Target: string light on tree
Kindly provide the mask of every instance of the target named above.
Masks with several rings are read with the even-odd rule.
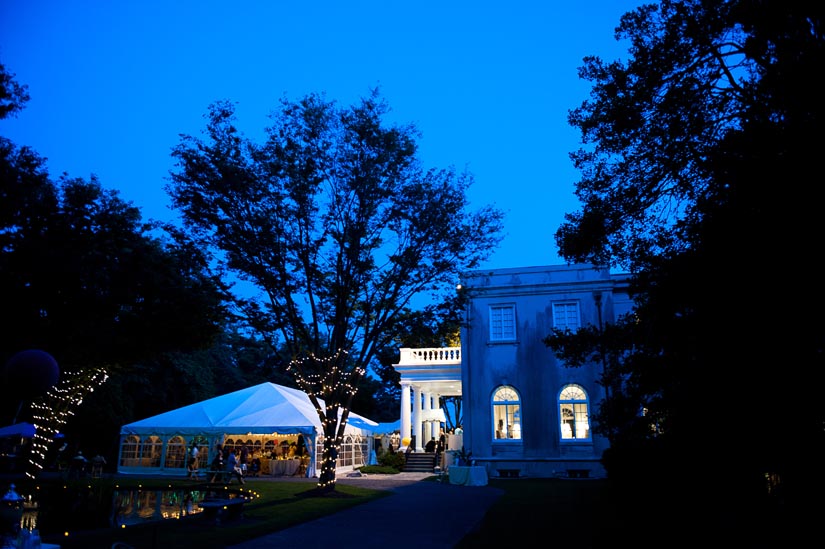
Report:
[[[35,478],[43,468],[48,448],[54,443],[56,436],[63,428],[74,413],[77,407],[81,405],[85,397],[108,380],[108,374],[105,368],[93,368],[77,372],[65,372],[59,383],[48,390],[45,395],[31,403],[33,420],[36,430],[35,436],[32,440],[32,450],[26,473],[29,478]]]

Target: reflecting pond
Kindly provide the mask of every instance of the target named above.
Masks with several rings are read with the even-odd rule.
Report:
[[[22,513],[20,517],[20,528],[38,529],[41,534],[60,534],[74,531],[129,526],[167,519],[180,519],[202,513],[204,509],[199,505],[206,499],[215,497],[218,493],[212,489],[126,489],[90,485],[83,487],[57,486],[39,489],[33,495],[18,491],[22,499]],[[237,497],[237,494],[220,490],[220,498]]]

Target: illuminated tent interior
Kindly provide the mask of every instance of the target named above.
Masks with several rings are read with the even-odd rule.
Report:
[[[249,459],[259,458],[262,464],[261,471],[263,475],[273,474],[270,458],[283,459],[301,459],[294,454],[302,441],[306,449],[298,474],[309,477],[317,476],[317,461],[323,442],[323,434],[318,416],[308,397],[304,392],[272,383],[264,383],[190,405],[122,426],[118,464],[118,473],[186,475],[186,455],[194,440],[199,448],[198,462],[200,471],[207,471],[219,444],[236,448],[236,454],[243,443],[250,449]],[[344,440],[338,456],[337,471],[346,471],[366,464],[372,450],[373,432],[378,424],[350,411]]]

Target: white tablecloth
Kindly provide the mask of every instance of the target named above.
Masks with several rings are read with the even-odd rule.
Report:
[[[471,486],[482,486],[487,485],[488,480],[486,468],[482,466],[461,466],[451,465],[448,470],[449,479],[451,484],[455,484]]]
[[[270,474],[274,476],[291,476],[295,474],[300,465],[300,459],[277,459],[275,460],[270,460],[269,467]]]

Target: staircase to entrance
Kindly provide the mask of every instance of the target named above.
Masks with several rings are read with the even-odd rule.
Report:
[[[406,461],[404,467],[404,472],[416,472],[433,473],[436,463],[436,454],[431,452],[414,452],[406,455]]]

